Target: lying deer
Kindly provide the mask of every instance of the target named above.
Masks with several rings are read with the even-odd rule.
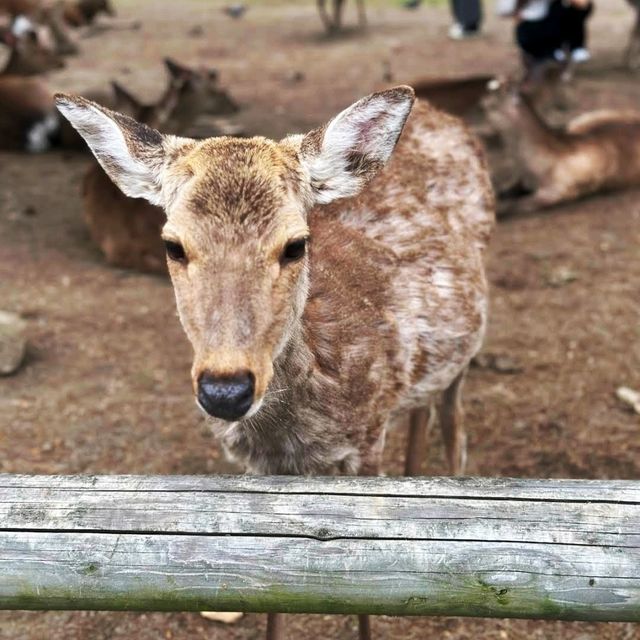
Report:
[[[0,72],[0,76],[31,76],[45,73],[49,71],[63,68],[65,64],[63,58],[41,42],[36,31],[30,28],[16,32],[14,28],[0,27],[0,42],[9,48],[9,55],[4,67]],[[24,19],[26,23],[30,21]]]
[[[151,204],[145,199],[127,197],[112,181],[98,163],[93,163],[85,175],[83,183],[83,213],[92,240],[101,250],[108,264],[119,267],[154,273],[167,273],[166,252],[160,236],[165,219],[164,213],[160,207]],[[175,82],[170,82],[162,97],[154,105],[145,105],[118,84],[114,82],[115,108],[140,122],[159,128],[171,117],[178,106],[180,86]]]
[[[607,110],[584,114],[575,119],[564,128],[552,128],[540,117],[524,94],[504,88],[494,104],[488,107],[489,117],[504,137],[508,149],[519,166],[522,190],[529,194],[522,197],[503,200],[499,207],[500,214],[528,212],[548,207],[602,191],[640,185],[640,112]]]
[[[115,16],[116,12],[110,0],[71,0],[63,3],[64,11],[63,13],[65,21],[69,26],[77,28],[93,24],[98,15],[104,14],[111,16]]]
[[[121,192],[107,176],[98,164],[94,164],[87,172],[83,185],[83,205],[84,214],[92,239],[100,248],[107,262],[113,266],[154,273],[167,273],[167,266],[164,247],[160,237],[165,217],[162,209],[139,198],[129,198]],[[154,105],[144,105],[114,82],[117,109],[143,123],[166,132],[182,133],[203,113],[226,114],[237,110],[237,106],[227,92],[217,86],[217,75],[213,70],[197,71],[168,60],[166,65],[170,72],[170,80],[162,97]]]
[[[262,138],[213,138],[200,141],[168,136],[80,97],[58,95],[57,106],[85,139],[108,175],[129,198],[144,198],[167,213],[162,234],[181,321],[194,350],[192,385],[199,407],[212,418],[212,426],[228,455],[254,474],[379,474],[386,430],[398,415],[428,407],[442,394],[441,426],[452,473],[463,472],[465,446],[460,399],[464,373],[482,343],[487,314],[487,287],[483,261],[494,217],[492,189],[480,145],[459,120],[420,102],[412,109],[414,94],[410,87],[398,87],[365,97],[316,130],[276,142]],[[279,627],[279,618],[273,613],[268,622],[272,638]],[[368,637],[368,618],[361,616],[362,637]]]
[[[179,87],[179,104],[163,125],[163,133],[185,134],[201,115],[223,116],[233,114],[239,111],[239,106],[225,89],[220,87],[218,72],[214,69],[189,67],[170,58],[165,58],[164,63],[172,83],[176,83]]]
[[[6,150],[26,150],[34,152],[46,150],[50,145],[49,138],[59,121],[53,100],[53,95],[44,79],[36,75],[64,66],[61,59],[53,52],[41,46],[35,33],[29,31],[18,37],[9,29],[0,29],[0,41],[10,47],[10,54],[4,69],[0,73],[0,148]]]

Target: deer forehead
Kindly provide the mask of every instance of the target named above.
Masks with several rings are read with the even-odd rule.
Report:
[[[307,235],[306,217],[303,204],[302,173],[296,154],[278,143],[260,138],[249,139],[217,138],[204,141],[184,155],[174,160],[170,173],[186,175],[190,178],[173,205],[168,208],[168,223],[165,229],[185,233],[205,233],[209,239],[218,242],[244,243],[254,241],[264,245],[278,245],[296,236]]]

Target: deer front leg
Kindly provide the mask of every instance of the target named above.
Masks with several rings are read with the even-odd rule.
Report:
[[[357,0],[359,27],[364,30],[367,26],[367,18],[366,13],[365,0]]]
[[[430,431],[436,416],[435,408],[432,403],[429,408],[424,408],[412,410],[409,417],[409,432],[405,457],[405,463],[404,476],[415,476],[420,475],[421,468],[426,455],[427,443],[427,436]]]
[[[339,32],[342,28],[342,21],[344,5],[344,0],[333,0],[333,9],[334,7],[333,16],[333,27],[335,32]]]
[[[464,474],[466,463],[466,436],[464,428],[464,415],[461,400],[463,382],[466,370],[461,373],[444,392],[442,400],[440,415],[440,424],[451,474],[457,476]]]
[[[267,613],[267,623],[266,640],[284,640],[285,637],[284,632],[284,615],[280,613]]]
[[[628,68],[635,71],[640,65],[640,9],[637,9],[636,20],[635,24],[631,32],[630,39],[625,54],[625,63]]]
[[[319,14],[324,26],[327,33],[331,33],[333,30],[333,24],[327,12],[326,5],[326,0],[317,0],[317,5]]]

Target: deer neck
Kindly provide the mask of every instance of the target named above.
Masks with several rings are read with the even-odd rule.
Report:
[[[518,127],[518,140],[521,145],[524,144],[528,149],[540,152],[555,153],[559,148],[563,146],[561,137],[558,132],[551,128],[538,114],[525,98],[518,107],[518,114],[516,126]]]
[[[24,75],[22,67],[22,62],[20,56],[16,50],[12,49],[3,69],[0,72],[0,76],[5,75]]]
[[[562,135],[550,127],[536,112],[526,99],[522,99],[521,103],[517,107],[517,114],[510,124],[508,130],[504,132],[508,147],[513,151],[515,156],[526,170],[536,175],[546,172],[556,163],[566,147],[566,143]]]

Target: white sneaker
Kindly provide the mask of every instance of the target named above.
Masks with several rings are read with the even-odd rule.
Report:
[[[457,40],[461,40],[465,38],[465,33],[464,29],[461,24],[455,23],[450,26],[448,34],[450,39]]]
[[[581,47],[576,49],[571,52],[571,60],[575,63],[583,63],[588,62],[591,58],[591,54],[585,47]]]
[[[554,58],[557,62],[565,62],[567,58],[566,52],[562,49],[558,49],[554,52],[553,56]]]

